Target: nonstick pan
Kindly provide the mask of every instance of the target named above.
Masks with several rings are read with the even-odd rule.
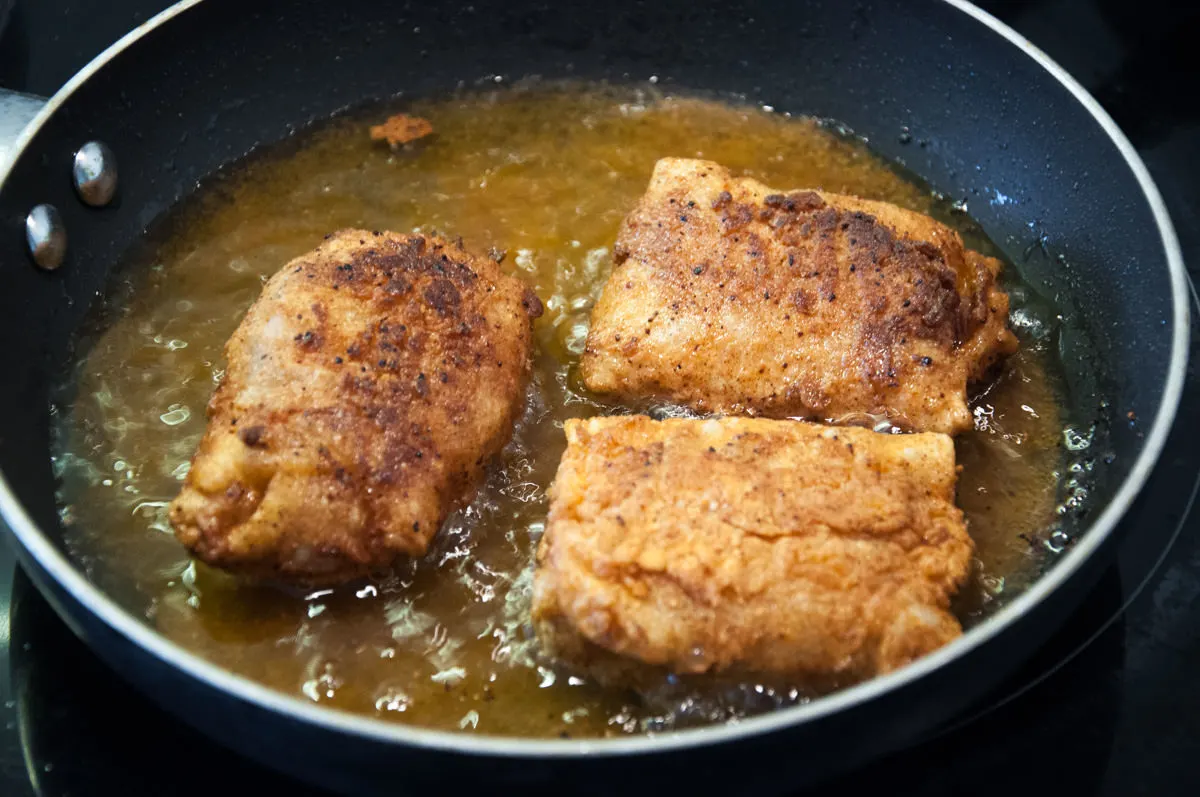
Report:
[[[143,24],[91,63],[45,105],[29,97],[2,97],[11,117],[37,109],[0,172],[0,340],[4,340],[0,418],[0,507],[23,566],[67,624],[120,673],[187,722],[237,750],[296,776],[348,793],[390,794],[476,787],[597,793],[701,789],[716,770],[744,773],[746,793],[801,784],[915,741],[956,715],[1027,658],[1087,595],[1119,535],[1139,533],[1119,523],[1151,470],[1175,415],[1186,364],[1189,325],[1183,262],[1159,193],[1126,138],[1076,82],[1016,33],[964,2],[789,2],[543,4],[521,0],[465,4],[298,0],[186,1]],[[636,83],[654,75],[661,85],[737,95],[784,110],[838,120],[887,158],[900,160],[944,194],[967,201],[971,214],[1007,252],[1026,281],[1062,308],[1061,355],[1067,371],[1069,409],[1096,455],[1088,505],[1064,515],[1056,540],[1063,552],[1031,588],[960,639],[905,669],[810,703],[723,727],[614,740],[526,740],[434,732],[337,713],[276,693],[210,665],[163,638],[98,590],[64,548],[49,454],[49,378],[67,359],[71,335],[106,284],[109,272],[152,222],[221,166],[346,107],[381,98],[436,94],[481,80],[566,77]],[[73,177],[76,153],[91,141],[89,171]]]

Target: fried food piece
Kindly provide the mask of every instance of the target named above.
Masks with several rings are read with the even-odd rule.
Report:
[[[432,134],[434,129],[431,123],[424,118],[410,116],[403,114],[397,114],[388,118],[383,124],[370,126],[370,136],[373,141],[385,141],[394,149]]]
[[[967,383],[980,379],[1018,344],[1007,325],[1008,297],[996,284],[1001,262],[965,250],[957,233],[929,218],[888,204],[815,191],[777,192],[751,179],[736,179],[720,165],[704,161],[668,158],[657,162],[647,192],[623,224],[615,249],[616,265],[593,315],[581,372],[592,391],[626,398],[657,397],[709,412],[857,422],[856,413],[883,416],[904,429],[958,433],[973,425],[967,402]]]
[[[459,245],[435,237],[346,230],[329,237],[319,248],[290,262],[270,279],[225,348],[228,368],[208,407],[209,423],[182,490],[169,509],[179,540],[204,562],[251,576],[310,584],[341,582],[390,565],[399,557],[421,555],[446,518],[479,481],[487,461],[505,444],[521,408],[531,364],[532,321],[543,309],[533,292],[486,257],[473,256]]]
[[[953,441],[944,434],[887,435],[856,427],[832,427],[794,421],[745,418],[652,420],[644,415],[567,421],[568,447],[556,475],[548,523],[539,546],[532,617],[547,652],[606,681],[628,680],[648,666],[677,673],[730,673],[790,676],[812,683],[849,682],[899,668],[961,635],[961,626],[948,609],[950,599],[967,577],[973,549],[961,511],[953,504],[956,476]]]

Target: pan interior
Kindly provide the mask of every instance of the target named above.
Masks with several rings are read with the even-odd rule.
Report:
[[[633,410],[670,414],[675,408],[606,404],[583,391],[574,376],[590,309],[608,273],[616,229],[643,189],[654,160],[664,156],[705,157],[779,188],[815,187],[880,199],[933,215],[959,230],[970,248],[1003,256],[966,214],[907,172],[883,161],[844,128],[726,99],[635,85],[530,84],[412,101],[402,109],[432,121],[436,137],[410,150],[394,152],[370,142],[366,126],[398,108],[360,109],[315,127],[227,169],[170,212],[127,257],[78,337],[73,367],[60,380],[53,407],[60,514],[70,550],[100,587],[172,640],[230,670],[317,703],[425,727],[520,736],[591,736],[636,733],[721,722],[819,696],[794,684],[670,679],[642,693],[607,690],[536,659],[536,643],[526,623],[533,550],[546,518],[546,491],[564,444],[559,424],[564,418]],[[475,251],[506,250],[506,264],[533,283],[548,309],[537,325],[538,354],[528,411],[478,499],[446,524],[431,554],[372,581],[304,594],[244,585],[186,559],[164,516],[204,426],[204,407],[223,366],[222,346],[270,273],[345,226],[461,235]],[[972,399],[977,427],[956,442],[961,472],[958,497],[979,550],[975,572],[955,608],[965,627],[973,626],[1027,587],[1063,547],[1059,518],[1085,501],[1093,447],[1087,427],[1068,415],[1059,352],[1059,311],[1008,269],[1006,279],[1022,349],[997,380]]]

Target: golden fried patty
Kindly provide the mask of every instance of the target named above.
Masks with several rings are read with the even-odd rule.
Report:
[[[226,346],[227,370],[208,407],[209,423],[182,490],[169,509],[178,538],[199,558],[213,565],[257,576],[307,583],[334,583],[389,566],[398,556],[422,554],[450,511],[470,494],[488,460],[506,443],[521,406],[530,368],[532,319],[541,314],[541,302],[521,281],[501,273],[496,263],[437,237],[346,230],[329,237],[317,250],[291,261],[270,280]]]
[[[710,412],[849,421],[860,412],[885,417],[907,429],[955,433],[971,427],[966,387],[1017,346],[1007,326],[1008,296],[996,286],[1000,262],[965,250],[957,233],[927,217],[888,204],[815,191],[778,192],[750,179],[737,179],[721,166],[707,161],[666,158],[657,163],[647,191],[621,228],[615,251],[617,263],[594,312],[582,365],[583,381],[594,391],[626,398],[655,396]]]
[[[956,475],[953,442],[944,434],[885,435],[854,427],[832,427],[794,421],[742,418],[652,420],[644,415],[567,421],[568,446],[554,482],[549,520],[539,547],[532,616],[546,652],[610,682],[649,666],[679,673],[729,672],[783,675],[823,682],[864,678],[898,668],[957,637],[962,629],[949,610],[949,600],[966,578],[974,548],[954,499]]]

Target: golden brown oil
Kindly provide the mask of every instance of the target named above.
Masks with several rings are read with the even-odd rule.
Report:
[[[417,102],[404,109],[431,119],[435,137],[399,153],[370,142],[363,114],[324,124],[218,178],[177,210],[144,251],[130,258],[80,345],[81,358],[64,386],[56,454],[61,509],[72,548],[97,583],[171,639],[220,665],[302,699],[401,722],[481,733],[541,736],[631,733],[722,720],[809,698],[798,691],[748,684],[702,687],[667,684],[653,694],[606,691],[571,673],[539,665],[527,618],[533,550],[546,518],[546,491],[564,446],[562,420],[610,410],[579,392],[573,375],[593,304],[608,273],[617,226],[644,189],[654,161],[663,156],[704,157],[782,189],[813,187],[885,200],[952,221],[972,246],[992,251],[969,220],[850,139],[814,122],[713,100],[671,98],[636,88],[528,87]],[[223,370],[222,347],[268,276],[333,230],[346,226],[461,235],[478,253],[494,247],[508,251],[506,265],[534,284],[548,310],[536,325],[539,351],[528,411],[478,499],[448,523],[428,556],[375,581],[305,594],[244,585],[187,559],[164,518],[204,427],[204,407]],[[1054,517],[1063,432],[1046,341],[1024,333],[1022,350],[974,406],[978,429],[959,439],[959,498],[978,548],[977,575],[958,601],[965,624],[1021,586],[1035,570],[1029,539],[1043,533]]]

